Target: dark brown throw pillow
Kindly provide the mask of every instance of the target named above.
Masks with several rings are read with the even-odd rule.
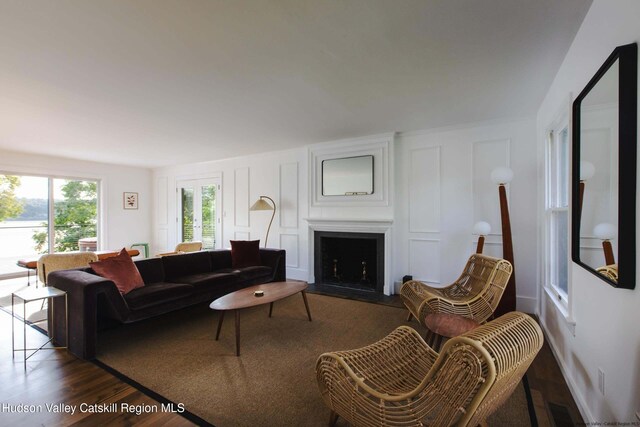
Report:
[[[248,241],[244,240],[231,240],[231,248],[232,268],[240,268],[261,265],[261,261],[259,249],[259,240]]]
[[[117,256],[90,263],[90,267],[100,276],[113,281],[122,295],[126,294],[134,289],[144,286],[144,282],[136,266],[125,248],[123,248]]]

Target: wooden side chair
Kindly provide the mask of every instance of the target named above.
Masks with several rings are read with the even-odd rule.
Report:
[[[201,241],[194,241],[192,242],[181,242],[176,245],[175,252],[181,253],[194,252],[202,250],[203,244]]]
[[[380,341],[360,349],[325,353],[319,357],[316,367],[317,379],[322,398],[331,411],[330,425],[334,425],[339,416],[354,426],[400,426],[443,425],[473,426],[486,423],[486,419],[508,399],[542,346],[543,334],[537,323],[525,313],[510,312],[467,333],[447,341],[440,353],[429,347],[415,330],[402,325]]]
[[[203,244],[201,241],[194,241],[192,242],[181,242],[177,244],[174,251],[170,252],[162,253],[156,255],[160,257],[165,256],[177,255],[190,252],[194,252],[202,250]]]
[[[440,288],[431,287],[421,282],[413,280],[403,284],[400,293],[401,299],[409,311],[408,321],[414,316],[426,328],[425,319],[428,314],[442,314],[459,316],[470,319],[479,324],[486,322],[493,314],[506,287],[513,270],[512,266],[509,261],[480,254],[473,254],[468,260],[462,273],[458,279],[450,285]]]

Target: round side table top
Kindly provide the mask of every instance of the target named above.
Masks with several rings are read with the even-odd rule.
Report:
[[[461,335],[479,326],[479,323],[471,319],[457,315],[442,313],[432,313],[425,316],[425,325],[433,332],[439,335],[450,338]]]

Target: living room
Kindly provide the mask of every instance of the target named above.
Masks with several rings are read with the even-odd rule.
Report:
[[[213,7],[194,4],[187,10],[167,4],[162,8],[96,2],[92,6],[58,8],[36,1],[19,7],[3,1],[0,25],[10,34],[1,44],[11,61],[3,70],[2,133],[0,140],[0,172],[4,174],[88,179],[99,182],[98,248],[113,250],[147,241],[151,255],[169,251],[184,238],[184,196],[189,189],[215,185],[215,248],[229,248],[231,240],[259,240],[261,246],[286,250],[286,279],[315,283],[316,233],[326,231],[384,234],[382,295],[399,295],[404,275],[438,287],[455,281],[479,241],[473,225],[482,220],[490,224],[483,253],[502,258],[501,216],[497,186],[490,177],[496,167],[509,167],[515,172],[508,188],[518,311],[536,315],[584,422],[640,422],[639,334],[632,321],[639,298],[637,290],[612,287],[565,255],[563,261],[568,268],[564,301],[547,282],[548,270],[555,261],[547,253],[546,158],[549,131],[570,125],[572,103],[616,47],[639,41],[640,5],[634,1],[563,1],[531,6],[530,33],[514,34],[526,23],[525,2],[515,6],[497,0],[471,7],[459,1],[439,10],[440,18],[426,17],[437,2],[391,7],[383,2],[317,6],[312,3]],[[370,193],[328,197],[323,190],[323,161],[368,156],[373,162]],[[214,12],[220,12],[209,35],[225,41],[209,46],[199,35]],[[275,212],[254,211],[250,208],[263,195],[275,200]],[[309,31],[299,44],[285,37],[287,31],[271,31],[279,24],[292,33]],[[123,209],[123,193],[136,193],[136,209]],[[69,30],[53,32],[48,44],[41,46],[51,28],[48,19]],[[94,24],[93,32],[72,23],[83,16]],[[443,38],[430,42],[426,22]],[[155,36],[168,51],[166,58],[157,45],[146,45]],[[475,36],[453,39],[462,27]],[[190,58],[189,49],[200,49],[201,58]],[[218,73],[215,78],[203,76],[209,66]],[[171,87],[179,79],[198,82]],[[31,29],[18,40],[19,26]],[[238,27],[238,35],[229,35],[229,25]],[[347,32],[359,20],[367,23]],[[358,73],[380,67],[379,72]]]

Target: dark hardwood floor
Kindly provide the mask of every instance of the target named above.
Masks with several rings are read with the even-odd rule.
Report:
[[[14,361],[11,354],[11,316],[0,309],[0,327],[3,331],[0,338],[0,425],[45,426],[117,425],[182,426],[195,424],[177,413],[160,412],[162,404],[91,362],[80,360],[65,351],[41,351],[27,362],[27,370],[23,370],[22,353],[17,353]],[[583,421],[550,349],[546,343],[527,373],[537,419],[540,426],[569,426],[579,424]],[[122,402],[131,405],[147,405],[151,408],[157,408],[159,412],[147,412],[140,415],[118,411],[105,413],[76,412],[72,415],[48,411],[45,405],[54,403],[101,405],[106,409],[108,404],[116,403],[119,409]],[[6,405],[42,405],[42,412],[24,413],[6,410]],[[28,326],[28,336],[32,343],[44,340],[44,335]]]

